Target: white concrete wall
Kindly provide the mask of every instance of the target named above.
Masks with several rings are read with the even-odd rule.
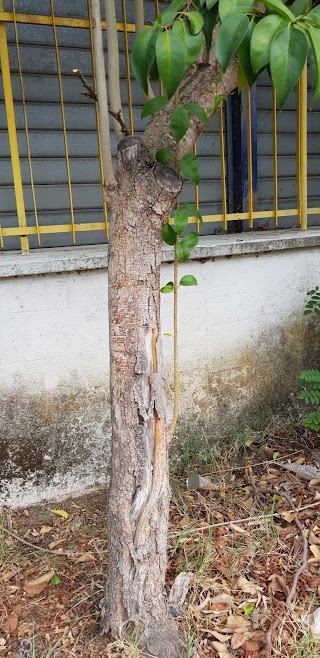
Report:
[[[0,422],[2,485],[0,502],[20,505],[102,484],[105,480],[110,434],[108,399],[108,352],[107,269],[90,270],[8,277],[0,280],[0,361],[1,401]],[[304,363],[307,354],[315,350],[315,345],[305,345],[307,323],[303,311],[307,290],[320,282],[318,247],[305,248],[192,261],[180,265],[180,274],[192,273],[198,279],[198,287],[180,288],[179,306],[181,391],[181,420],[196,432],[198,424],[208,426],[214,437],[214,428],[227,424],[223,414],[236,420],[255,398],[257,391],[267,390],[266,404],[271,404],[273,383],[275,397],[283,384],[284,371],[293,367],[287,377],[295,378],[300,367],[315,367],[314,363]],[[162,295],[162,333],[173,333],[173,295]],[[173,338],[163,337],[169,389],[172,383]],[[172,263],[163,263],[162,284],[172,279]]]

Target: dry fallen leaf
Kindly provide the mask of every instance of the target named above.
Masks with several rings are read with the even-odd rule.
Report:
[[[219,657],[220,658],[232,658],[231,655],[225,646],[225,645],[217,641],[213,641],[211,644],[212,646],[215,650]]]
[[[238,578],[237,585],[237,589],[241,590],[243,592],[253,596],[258,596],[259,592],[263,591],[263,588],[259,586],[255,583],[246,579],[245,577],[241,576]]]
[[[229,615],[226,622],[227,631],[230,632],[230,631],[237,632],[244,632],[248,630],[248,628],[251,624],[250,620],[249,620],[242,616],[238,615]]]
[[[48,533],[49,533],[53,530],[52,526],[44,525],[40,527],[40,535],[43,536]]]
[[[210,630],[205,628],[201,628],[200,630],[205,633],[211,635],[217,639],[220,642],[224,643],[229,641],[231,637],[231,635],[226,635],[214,630]]]
[[[62,509],[50,509],[49,511],[54,514],[59,516],[65,519],[68,519],[69,517],[69,513]]]
[[[289,523],[290,523],[296,518],[297,514],[297,512],[295,511],[282,511],[281,513],[281,517],[286,521]]]
[[[312,553],[314,557],[312,560],[312,562],[316,561],[316,562],[320,561],[320,550],[318,546],[314,544],[311,544],[310,546],[310,550]]]
[[[75,564],[80,563],[88,562],[91,561],[95,561],[95,557],[90,553],[85,553],[75,560]]]
[[[50,570],[50,571],[44,574],[38,578],[28,581],[24,581],[23,588],[27,595],[31,597],[35,596],[42,592],[50,581],[54,574],[54,570]]]
[[[233,634],[231,641],[231,645],[232,649],[237,649],[241,647],[247,640],[248,638],[248,633],[243,633],[237,632]]]
[[[289,590],[285,580],[281,575],[277,574],[273,574],[268,578],[269,584],[270,582],[268,589],[269,595],[272,595],[278,592],[284,593],[287,598],[289,591]]]
[[[18,617],[16,613],[11,613],[1,627],[5,634],[12,634],[17,629],[18,623]]]

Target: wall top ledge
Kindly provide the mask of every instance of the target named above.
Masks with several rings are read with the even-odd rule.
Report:
[[[16,251],[0,252],[0,278],[19,277],[25,276],[102,269],[106,269],[108,262],[108,245],[103,245],[38,249],[26,254]],[[320,247],[320,228],[312,228],[304,232],[297,230],[278,230],[262,232],[258,231],[254,232],[207,236],[200,236],[198,245],[191,251],[191,259],[196,260],[248,255],[295,249]],[[164,246],[162,253],[162,262],[173,262],[173,248]]]

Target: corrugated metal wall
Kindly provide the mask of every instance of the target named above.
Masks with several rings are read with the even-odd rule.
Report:
[[[30,142],[37,204],[40,224],[61,224],[71,222],[60,107],[56,60],[52,26],[18,24],[18,30],[30,135]],[[82,94],[81,82],[72,74],[72,68],[80,68],[89,80],[91,75],[91,61],[88,30],[57,27],[60,55],[74,205],[76,222],[103,221],[99,165],[95,123],[94,104]],[[259,210],[273,209],[272,120],[272,93],[269,79],[264,75],[257,90],[258,126],[258,188],[257,203]],[[279,208],[296,208],[296,129],[295,94],[292,94],[286,109],[278,115],[279,183]],[[199,140],[197,147],[201,167],[202,179],[199,189],[200,209],[204,215],[222,213],[219,144],[219,126],[216,118]],[[16,209],[2,86],[0,77],[0,223],[5,227],[16,225]],[[18,136],[28,224],[35,225],[32,202],[14,32],[12,24],[7,24],[7,31]],[[309,117],[309,206],[320,206],[319,112],[313,111]],[[87,0],[55,0],[55,12],[57,16],[87,17]],[[50,14],[50,0],[16,0],[16,12]],[[140,118],[143,96],[133,78],[132,89],[135,128],[138,133],[144,128]],[[123,33],[119,32],[121,77],[125,115],[128,120],[127,92]],[[72,234],[42,235],[42,246],[72,245]],[[105,242],[104,232],[77,233],[77,244]],[[146,0],[146,21],[154,18],[154,1]],[[193,185],[186,185],[182,195],[185,200],[193,201]],[[20,248],[19,238],[6,238],[5,248]],[[203,233],[221,231],[221,224],[205,224]],[[127,20],[134,23],[133,2],[127,3]],[[11,11],[11,0],[4,0],[4,10]],[[118,0],[118,20],[123,21],[121,4]],[[30,247],[37,247],[36,236],[30,236]],[[129,45],[133,40],[133,34],[129,34]],[[116,151],[116,141],[113,136],[113,146]]]

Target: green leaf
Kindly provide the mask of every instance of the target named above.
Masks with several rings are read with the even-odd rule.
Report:
[[[144,118],[155,113],[157,111],[164,107],[164,106],[168,104],[169,100],[166,96],[158,96],[156,97],[151,99],[145,103],[142,109],[141,116],[141,118]]]
[[[227,95],[223,94],[219,95],[218,94],[215,98],[215,106],[218,107],[227,99]]]
[[[182,243],[188,247],[190,249],[194,248],[198,243],[198,234],[195,232],[190,232],[182,238],[181,243]]]
[[[296,17],[306,13],[309,8],[309,0],[295,0],[291,6],[290,5],[290,9],[294,15]]]
[[[199,12],[195,11],[190,11],[192,12],[188,12],[187,16],[188,20],[189,20],[191,33],[194,35],[198,34],[202,29],[204,22],[204,20],[202,16]]]
[[[174,288],[174,286],[173,282],[168,282],[166,285],[161,288],[160,287],[160,292],[163,293],[169,293],[173,292]]]
[[[50,509],[49,511],[54,514],[63,518],[66,520],[69,518],[69,513],[62,509]]]
[[[311,46],[315,67],[315,90],[312,103],[315,104],[320,97],[320,29],[311,26],[307,32]]]
[[[273,461],[274,460],[277,460],[280,455],[280,453],[278,452],[274,452],[272,456]]]
[[[256,73],[266,66],[270,60],[270,54],[271,42],[274,35],[286,26],[287,20],[280,16],[272,14],[265,17],[256,24],[253,30],[250,46],[250,52],[252,68],[255,73]]]
[[[224,20],[218,31],[216,39],[216,47],[217,57],[223,71],[225,72],[231,60],[245,37],[249,24],[249,19],[246,15],[234,14]]]
[[[204,21],[204,25],[203,26],[202,31],[205,37],[206,46],[209,53],[212,44],[213,30],[218,20],[218,5],[217,3],[209,10],[204,7],[202,8],[201,13],[203,17]]]
[[[280,108],[282,109],[287,98],[297,83],[304,67],[306,61],[308,50],[308,42],[306,36],[302,31],[295,29],[293,25],[289,25],[276,34],[272,40],[270,52],[270,63],[271,75],[273,83],[277,92]]]
[[[203,46],[203,36],[202,31],[195,35],[191,34],[189,22],[180,18],[173,23],[172,32],[176,34],[181,40],[185,47],[185,60],[186,66],[192,65],[196,60]]]
[[[185,0],[173,0],[168,8],[162,12],[160,16],[161,26],[167,26],[171,24],[174,20],[179,12],[185,8],[186,4]]]
[[[186,133],[189,127],[189,117],[188,113],[185,109],[181,108],[176,108],[171,112],[170,121],[170,130],[174,138],[177,143],[181,140]]]
[[[185,69],[185,46],[175,32],[166,30],[166,31],[161,32],[156,41],[156,58],[160,77],[166,90],[168,96],[170,99],[178,87],[183,77]]]
[[[284,17],[289,18],[289,20],[294,20],[294,15],[290,9],[281,1],[283,0],[264,0],[264,4],[280,15]]]
[[[56,574],[52,576],[51,580],[51,584],[55,586],[59,585],[61,582],[61,580],[58,575],[57,576]]]
[[[273,501],[276,502],[280,500],[281,498],[282,497],[278,494],[274,494],[272,498]]]
[[[254,0],[219,0],[219,14],[221,21],[223,21],[232,14],[235,13],[245,14],[252,11]]]
[[[238,49],[238,54],[239,66],[243,75],[244,79],[249,85],[251,87],[257,79],[257,74],[253,71],[251,63],[250,52],[250,45],[252,33],[255,26],[254,22],[251,19],[248,29],[244,38]]]
[[[162,236],[165,243],[171,246],[175,245],[177,240],[177,236],[174,230],[170,225],[169,223],[165,223],[162,229]]]
[[[185,178],[198,185],[200,181],[199,167],[197,157],[193,154],[187,154],[180,160],[180,164],[181,170]]]
[[[178,260],[183,262],[187,260],[189,258],[190,254],[190,250],[187,245],[181,241],[177,243],[176,248],[176,254],[178,258]]]
[[[243,604],[243,609],[244,613],[246,616],[252,613],[255,607],[254,603],[249,603],[244,605]]]
[[[173,160],[175,159],[175,155],[174,154],[170,149],[164,148],[159,150],[158,150],[156,154],[156,158],[157,162],[161,162],[161,163],[165,162],[169,160]]]
[[[189,102],[191,103],[184,104],[183,107],[185,109],[196,117],[203,123],[206,125],[208,124],[208,117],[205,111],[198,103],[194,102]]]
[[[214,5],[216,5],[218,2],[218,0],[206,0],[206,6],[209,11]]]
[[[143,31],[135,38],[132,50],[132,68],[134,76],[146,94],[148,90],[148,74],[154,59],[155,47],[158,36],[161,36],[157,28],[151,28]]]
[[[197,280],[193,275],[184,275],[180,280],[179,285],[184,286],[196,286],[198,285]]]
[[[203,221],[203,218],[200,212],[196,207],[195,205],[188,202],[184,202],[183,204],[182,202],[182,207],[188,211],[193,215],[191,216],[195,216],[202,225]]]
[[[174,230],[177,235],[181,234],[184,231],[188,224],[188,216],[185,210],[177,209],[174,214]]]
[[[317,6],[308,13],[308,18],[312,19],[315,22],[320,24],[320,6]]]

